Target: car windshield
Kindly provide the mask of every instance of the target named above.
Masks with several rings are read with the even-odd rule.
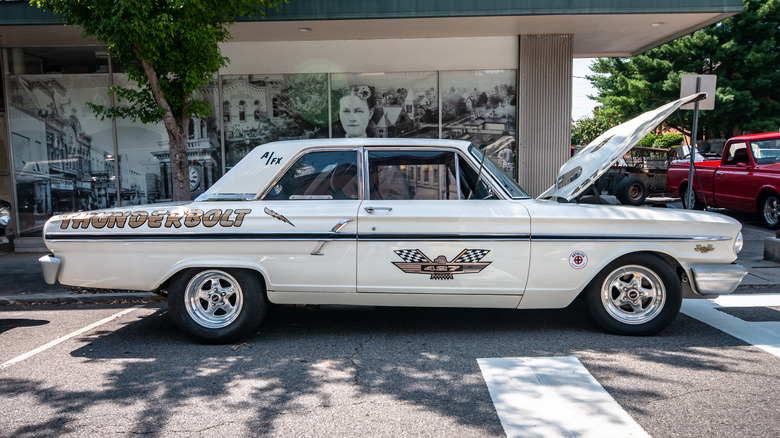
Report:
[[[478,163],[483,163],[482,166],[490,173],[494,176],[497,181],[504,189],[508,193],[511,198],[515,199],[528,198],[529,196],[514,180],[505,173],[490,159],[485,159],[486,156],[476,147],[473,144],[469,146],[469,151],[473,157],[475,157]]]

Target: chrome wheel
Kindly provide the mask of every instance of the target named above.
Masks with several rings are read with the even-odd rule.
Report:
[[[763,219],[765,225],[770,228],[775,228],[780,222],[780,212],[777,210],[780,206],[776,195],[769,195],[764,198],[761,211],[762,211]]]
[[[605,278],[601,288],[601,301],[604,308],[610,316],[619,322],[632,325],[643,324],[653,320],[663,309],[666,299],[666,291],[664,283],[658,274],[644,266],[634,265],[627,265],[614,270]]]
[[[226,327],[236,320],[240,314],[243,306],[244,294],[238,281],[228,273],[218,270],[207,270],[199,273],[190,280],[186,287],[185,294],[185,306],[187,312],[194,322],[203,327],[211,329],[217,329]]]

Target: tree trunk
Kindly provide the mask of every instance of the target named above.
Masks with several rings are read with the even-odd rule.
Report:
[[[187,136],[177,129],[176,132],[168,132],[169,140],[170,161],[171,181],[171,193],[173,201],[183,201],[190,200],[191,196],[189,182],[189,164],[187,154]]]
[[[168,134],[171,172],[171,193],[173,201],[187,201],[191,199],[191,193],[189,187],[189,167],[187,149],[189,120],[183,108],[181,118],[178,123],[167,100],[161,91],[158,80],[157,74],[153,66],[142,58],[140,47],[135,47],[134,50],[137,54],[149,82],[151,92],[157,104],[161,106],[164,110],[163,123]]]

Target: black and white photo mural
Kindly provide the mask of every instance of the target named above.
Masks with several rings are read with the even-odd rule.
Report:
[[[254,75],[224,76],[222,82],[222,99],[220,112],[225,132],[226,165],[227,171],[256,146],[273,141],[328,137],[327,74],[287,74],[285,75]]]
[[[115,178],[113,137],[110,120],[98,120],[86,102],[108,105],[107,87],[109,75],[24,75],[7,77],[9,118],[14,177],[19,218],[18,228],[21,236],[37,236],[46,220],[53,214],[115,206],[117,202]]]
[[[355,137],[409,137],[438,138],[438,72],[411,72],[409,73],[371,73],[331,74],[331,109],[332,119],[331,134],[332,138]]]
[[[192,119],[188,136],[189,182],[193,200],[254,148],[271,141],[321,138],[374,137],[395,138],[404,137],[456,139],[469,141],[477,145],[510,176],[517,179],[516,108],[516,70],[455,71],[225,75],[197,92],[195,97],[210,103],[211,116]],[[55,213],[170,201],[172,197],[168,136],[162,124],[149,124],[118,118],[115,138],[111,120],[97,118],[87,103],[109,106],[107,90],[112,78],[107,73],[77,74],[6,75],[6,82],[11,149],[19,219],[18,228],[21,237],[39,236],[44,222]],[[125,87],[133,86],[123,73],[113,74],[113,84]]]
[[[484,70],[482,71],[445,71],[441,73],[442,101],[442,138],[457,139],[469,141],[481,148],[502,169],[511,177],[516,179],[515,158],[517,153],[516,136],[516,70]]]

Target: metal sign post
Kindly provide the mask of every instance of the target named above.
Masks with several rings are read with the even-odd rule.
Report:
[[[695,165],[696,145],[698,123],[699,107],[699,101],[694,102],[694,114],[691,138],[689,175],[688,176],[688,185],[686,193],[685,207],[688,209],[693,209],[694,205],[694,193],[693,186]],[[696,82],[695,93],[701,92],[701,78],[696,77]]]
[[[691,137],[689,174],[688,177],[688,186],[685,195],[685,207],[688,209],[693,209],[695,202],[694,187],[695,161],[699,110],[707,110],[714,109],[714,105],[716,88],[716,75],[682,75],[681,86],[681,97],[697,93],[703,91],[707,92],[707,98],[702,101],[696,101],[692,107],[688,104],[681,107],[681,109],[693,109],[694,113]]]

